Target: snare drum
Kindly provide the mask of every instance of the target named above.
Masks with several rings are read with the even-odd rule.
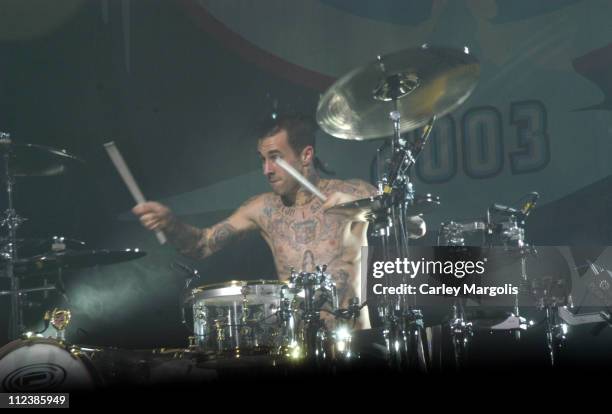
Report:
[[[185,300],[184,310],[191,321],[185,320],[187,326],[192,326],[196,345],[204,351],[214,352],[219,355],[239,357],[241,355],[276,355],[281,353],[289,336],[283,330],[293,325],[284,319],[281,311],[281,301],[289,294],[286,283],[277,281],[259,280],[257,281],[234,281],[226,283],[202,286],[191,290]]]
[[[98,373],[91,363],[89,353],[96,351],[73,346],[69,347],[62,343],[50,338],[37,338],[14,340],[0,349],[0,390],[6,392],[67,391],[81,389],[92,389],[102,384]]]

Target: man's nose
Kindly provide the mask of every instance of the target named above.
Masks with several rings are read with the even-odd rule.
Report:
[[[264,162],[263,169],[263,174],[267,176],[272,174],[275,172],[274,167],[275,169],[275,165],[273,160],[267,160]]]

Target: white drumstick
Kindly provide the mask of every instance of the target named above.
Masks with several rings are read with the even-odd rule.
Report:
[[[313,194],[324,202],[328,199],[321,191],[294,168],[286,162],[281,158],[276,158],[275,160],[276,164],[282,168],[299,182],[308,190]]]
[[[105,143],[104,146],[110,158],[134,199],[138,204],[143,203],[146,201],[140,189],[125,162],[121,154],[112,140],[111,142]],[[167,240],[165,234],[161,231],[158,230],[154,232],[160,244],[165,244]]]

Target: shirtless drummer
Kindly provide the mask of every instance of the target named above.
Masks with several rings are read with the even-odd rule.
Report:
[[[134,207],[133,212],[147,229],[163,231],[172,245],[181,253],[193,258],[202,259],[222,249],[249,231],[258,231],[269,246],[273,255],[279,280],[283,281],[289,278],[292,266],[299,271],[313,272],[315,264],[327,264],[327,271],[336,283],[340,308],[347,308],[351,298],[360,296],[361,287],[360,261],[361,247],[367,245],[367,230],[368,224],[351,215],[327,211],[335,205],[376,195],[376,188],[362,180],[321,179],[317,171],[321,166],[315,155],[315,137],[316,125],[306,117],[295,115],[282,115],[268,121],[259,129],[257,149],[261,159],[263,172],[273,192],[257,195],[249,199],[228,218],[208,228],[196,228],[178,220],[168,207],[156,202],[145,202]],[[328,198],[324,203],[312,194],[274,161],[279,157],[288,163],[318,188]],[[411,237],[417,238],[425,235],[425,222],[417,216],[409,220]],[[359,328],[369,328],[368,311],[362,311]]]

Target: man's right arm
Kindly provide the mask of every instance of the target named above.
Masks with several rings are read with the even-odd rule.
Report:
[[[225,220],[208,228],[201,229],[187,224],[179,220],[168,207],[156,202],[148,202],[139,204],[132,209],[133,213],[138,216],[144,227],[150,230],[160,230],[165,233],[169,241],[181,254],[198,259],[203,259],[220,250],[247,232],[257,228],[253,212],[256,207],[257,197],[248,201]]]

